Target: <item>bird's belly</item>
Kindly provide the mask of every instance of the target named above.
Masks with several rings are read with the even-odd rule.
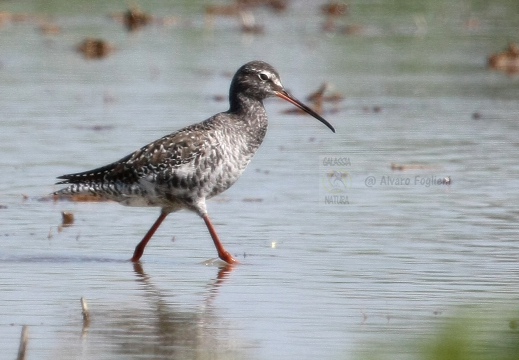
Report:
[[[214,169],[207,177],[204,188],[204,195],[206,198],[210,198],[223,192],[229,188],[237,181],[244,171],[251,159],[253,154],[246,156],[228,156],[227,160],[218,165]]]
[[[194,200],[210,198],[219,194],[226,190],[234,184],[241,175],[249,162],[250,158],[246,159],[242,158],[237,161],[233,161],[234,159],[228,157],[225,161],[220,159],[212,162],[205,163],[186,172],[178,172],[168,179],[168,193],[175,198],[185,199],[189,198]]]
[[[124,195],[116,199],[119,203],[129,206],[142,206],[146,207],[155,206],[174,209],[185,208],[192,208],[194,204],[217,195],[231,187],[241,175],[252,158],[253,153],[245,154],[241,152],[229,152],[225,151],[210,154],[210,156],[202,157],[184,165],[140,178],[138,182],[128,186],[123,191]]]
[[[223,172],[213,177],[208,183],[205,190],[205,197],[210,198],[219,194],[223,192],[232,186],[236,182],[243,172],[244,168],[239,171],[231,172]]]

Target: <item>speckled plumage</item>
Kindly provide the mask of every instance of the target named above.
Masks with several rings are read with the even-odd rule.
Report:
[[[189,126],[161,138],[111,164],[89,171],[61,176],[59,184],[69,184],[69,186],[56,192],[57,195],[90,194],[104,197],[128,206],[154,206],[162,209],[160,218],[141,242],[141,253],[137,256],[137,249],[132,260],[137,261],[142,253],[144,247],[167,214],[182,209],[192,210],[204,218],[218,250],[219,256],[227,262],[237,262],[228,254],[220,254],[223,250],[207,216],[206,200],[228,189],[240,176],[263,141],[268,125],[267,116],[262,101],[269,96],[278,96],[307,111],[334,131],[332,126],[285,91],[274,68],[265,62],[254,61],[246,64],[238,70],[232,81],[229,93],[230,107],[228,111],[219,113],[200,123]]]

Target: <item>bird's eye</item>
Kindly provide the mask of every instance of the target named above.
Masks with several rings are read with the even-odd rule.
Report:
[[[260,79],[264,81],[269,80],[269,78],[270,78],[268,74],[264,73],[261,73],[258,75]]]

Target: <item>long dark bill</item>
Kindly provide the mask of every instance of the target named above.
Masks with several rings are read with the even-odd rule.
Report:
[[[281,91],[276,91],[274,94],[280,98],[285,100],[296,106],[300,109],[304,111],[318,120],[328,127],[331,131],[335,133],[335,130],[333,126],[326,120],[314,111],[304,104],[295,98],[287,92],[283,90]]]

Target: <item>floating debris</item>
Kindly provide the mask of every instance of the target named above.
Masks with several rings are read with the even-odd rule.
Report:
[[[335,22],[335,18],[328,18],[326,22],[324,23],[323,27],[323,31],[327,33],[335,34],[340,35],[361,35],[365,33],[365,28],[361,25],[356,24],[344,25],[337,25]]]
[[[264,200],[261,198],[243,198],[242,201],[245,202],[261,202]]]
[[[344,96],[338,92],[334,92],[330,94],[326,94],[333,90],[334,86],[328,82],[324,82],[319,88],[319,89],[307,96],[307,100],[311,102],[319,101],[326,102],[339,102],[344,100]]]
[[[239,16],[241,24],[241,31],[245,33],[254,34],[260,34],[264,33],[264,27],[261,25],[256,24],[255,19],[251,11],[240,11]]]
[[[362,27],[358,25],[337,25],[336,23],[338,19],[345,16],[349,14],[349,7],[347,4],[339,2],[331,2],[321,6],[321,12],[325,17],[325,21],[322,27],[325,32],[330,33],[336,33],[341,34],[352,35],[360,33],[362,29]]]
[[[28,326],[24,325],[22,328],[19,347],[18,351],[17,360],[26,360],[28,341],[29,341]]]
[[[510,75],[515,74],[519,72],[519,45],[515,43],[510,43],[505,51],[500,52],[492,55],[488,58],[488,67],[495,70],[502,71]]]
[[[125,26],[128,31],[133,31],[137,30],[142,27],[147,25],[153,20],[152,16],[140,10],[139,8],[134,7],[127,10],[124,14],[123,18],[123,22]]]
[[[285,10],[287,6],[286,1],[276,0],[236,0],[234,3],[225,5],[206,5],[205,12],[206,26],[212,29],[215,17],[233,17],[238,19],[240,23],[240,30],[245,33],[254,34],[260,34],[264,33],[264,26],[256,24],[255,18],[251,10],[253,8],[261,6],[265,6],[277,12],[280,12]]]
[[[0,209],[6,209],[9,208],[5,205],[0,204]]]
[[[382,111],[382,107],[378,105],[374,105],[375,106],[365,106],[361,109],[365,112],[368,113],[372,112],[373,113],[380,113]]]
[[[109,15],[111,19],[123,25],[129,32],[133,32],[151,24],[154,24],[167,27],[172,26],[178,24],[180,19],[176,16],[172,16],[160,18],[153,16],[144,12],[137,7],[131,7],[125,12],[111,14]]]
[[[90,314],[86,301],[83,297],[81,297],[80,302],[81,302],[82,312],[83,322],[81,338],[83,338],[87,335],[91,320]]]
[[[80,300],[82,309],[82,314],[84,325],[89,323],[91,319],[90,313],[85,299],[82,296]]]
[[[112,125],[94,125],[90,127],[90,130],[97,131],[101,131],[111,130],[115,127]]]
[[[214,19],[216,16],[223,17],[233,17],[238,19],[240,23],[240,30],[245,33],[254,34],[259,34],[264,33],[264,26],[256,24],[255,17],[246,4],[234,3],[236,4],[224,5],[208,5],[205,9],[205,17],[206,27],[210,28],[214,28]]]
[[[80,130],[89,130],[98,132],[103,131],[111,130],[115,128],[114,127],[113,125],[90,125],[88,126],[79,125],[73,127]]]
[[[323,110],[324,93],[327,89],[328,88],[328,84],[327,83],[323,83],[316,91],[307,96],[307,100],[313,104],[313,108],[318,114],[322,114]]]
[[[347,15],[349,12],[349,7],[347,4],[338,2],[330,2],[332,3],[328,3],[321,6],[321,11],[324,15],[334,17],[338,17]]]
[[[77,47],[77,50],[82,53],[85,58],[90,59],[100,59],[105,57],[109,55],[114,50],[113,46],[104,40],[101,39],[87,38]]]
[[[261,6],[266,7],[276,12],[282,12],[286,10],[288,6],[287,1],[288,0],[237,0],[236,3],[240,6],[252,8],[253,7],[257,7]]]
[[[0,26],[2,26],[7,23],[11,21],[12,19],[12,14],[8,12],[2,11],[0,13]]]
[[[319,114],[322,114],[324,111],[324,102],[330,102],[336,104],[344,100],[344,96],[340,93],[336,92],[326,95],[327,92],[328,94],[332,88],[333,90],[333,85],[325,81],[316,91],[310,94],[305,99],[310,102],[312,110],[313,110]],[[291,108],[282,112],[288,114],[305,114],[305,112],[297,108]],[[334,109],[333,112],[337,112],[337,109]]]
[[[61,226],[66,227],[71,226],[74,222],[74,214],[70,212],[63,211],[61,214],[62,214],[62,222]]]
[[[48,36],[53,35],[57,35],[61,33],[61,27],[56,24],[52,23],[50,23],[44,22],[46,23],[42,23],[39,27],[40,32],[43,34]]]
[[[221,95],[215,95],[211,98],[215,101],[218,102],[222,102],[227,101],[228,97],[229,96],[225,95],[219,94]]]
[[[208,5],[205,7],[206,21],[211,20],[211,24],[215,16],[231,17],[237,17],[242,9],[240,5],[236,4],[231,4],[229,5]]]
[[[436,167],[432,166],[425,165],[419,164],[403,164],[391,163],[391,170],[396,171],[419,170],[417,169],[424,170],[429,170],[436,169]]]
[[[317,107],[322,108],[322,104],[324,99],[324,93],[327,89],[329,85],[325,81],[317,90],[306,97],[307,101],[311,102],[315,105],[319,105],[315,107]]]
[[[464,27],[469,30],[473,30],[477,29],[481,27],[481,20],[477,18],[472,16],[464,23]]]
[[[2,26],[10,22],[19,22],[32,21],[36,22],[41,20],[41,17],[22,13],[12,13],[5,11],[0,11],[0,26]]]

